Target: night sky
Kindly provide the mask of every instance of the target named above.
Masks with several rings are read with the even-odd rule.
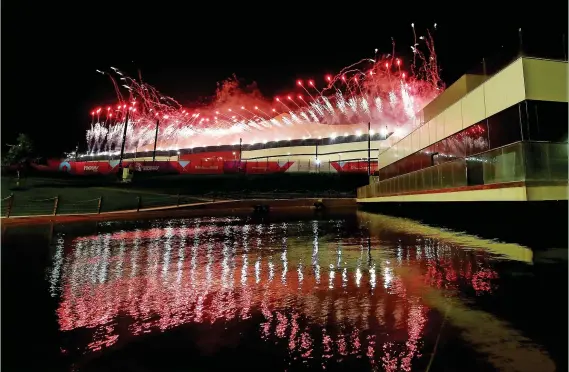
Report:
[[[374,47],[389,53],[393,36],[399,53],[408,54],[413,40],[411,22],[418,32],[437,25],[435,44],[445,82],[451,83],[465,72],[479,66],[482,57],[510,54],[518,48],[518,27],[523,29],[523,42],[531,52],[563,57],[563,34],[567,32],[567,3],[562,1],[516,2],[444,2],[452,8],[416,6],[409,2],[347,2],[341,6],[329,2],[325,5],[296,5],[290,2],[266,2],[232,9],[219,2],[183,2],[169,4],[165,1],[130,3],[78,2],[74,5],[11,0],[2,4],[2,148],[13,142],[18,132],[28,133],[36,143],[37,150],[44,156],[57,155],[74,148],[78,141],[84,147],[84,134],[90,122],[90,111],[96,106],[117,102],[111,82],[94,70],[116,67],[132,76],[140,69],[144,80],[184,104],[212,95],[217,83],[234,73],[247,82],[256,81],[262,92],[271,98],[276,93],[294,91],[296,78],[312,78],[323,81],[323,77],[365,57],[373,57]]]

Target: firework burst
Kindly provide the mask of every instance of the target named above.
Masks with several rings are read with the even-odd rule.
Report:
[[[128,117],[126,151],[147,151],[153,149],[157,122],[159,127],[156,147],[160,150],[169,150],[217,145],[234,145],[242,139],[244,144],[298,139],[332,137],[331,133],[341,133],[351,135],[366,129],[368,121],[374,129],[393,131],[398,129],[411,130],[416,123],[415,116],[424,106],[438,95],[444,87],[440,78],[433,38],[430,32],[417,38],[414,25],[412,25],[415,42],[412,46],[412,57],[407,70],[403,59],[395,55],[395,43],[391,53],[381,55],[376,48],[374,58],[363,59],[343,69],[335,76],[327,75],[320,89],[314,80],[297,80],[297,92],[269,99],[263,97],[255,85],[243,87],[235,76],[219,84],[215,95],[208,104],[184,106],[175,99],[163,94],[140,78],[134,79],[112,66],[110,72],[96,70],[109,77],[113,84],[119,101],[113,106],[95,109],[91,113],[91,125],[86,134],[88,154],[112,154],[119,151],[126,122]]]

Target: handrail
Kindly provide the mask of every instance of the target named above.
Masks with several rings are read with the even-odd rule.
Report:
[[[425,175],[433,178],[433,169],[438,168],[443,175],[450,176],[454,187],[481,185],[491,184],[497,182],[515,182],[523,180],[530,180],[536,177],[540,179],[551,181],[559,181],[567,177],[566,160],[564,168],[558,156],[538,158],[536,163],[525,155],[529,146],[534,145],[542,149],[549,148],[553,145],[557,148],[568,146],[568,143],[536,141],[519,141],[475,154],[458,158],[438,164],[375,182],[363,187],[358,188],[358,196],[366,194],[362,197],[377,196],[385,196],[405,192],[416,192],[449,188],[442,184],[439,178],[437,187],[434,177],[427,185]],[[516,159],[515,165],[506,176],[498,176],[491,170],[488,174],[486,167],[480,168],[467,160],[477,157],[490,158],[505,153],[514,153],[520,155]],[[491,169],[503,169],[507,163],[497,163],[498,168],[491,167]],[[480,175],[470,179],[471,174],[477,174],[481,171]],[[547,170],[546,175],[541,174],[543,170]],[[514,149],[513,152],[506,152],[510,149]],[[460,168],[456,168],[457,164]]]
[[[93,199],[83,200],[71,202],[67,202],[70,204],[80,204],[89,202],[98,201],[99,201],[100,198],[95,198]]]
[[[465,156],[457,157],[451,160],[438,164],[433,165],[403,174],[381,180],[379,182],[385,181],[391,179],[422,171],[439,166],[446,163],[451,163],[460,160],[467,160],[473,157],[478,156],[494,151],[520,144],[539,143],[547,144],[568,145],[569,147],[569,144],[564,142],[537,141],[517,141],[511,143],[480,152],[472,154]],[[393,162],[389,165],[394,164]]]
[[[57,199],[57,197],[52,197],[50,198],[43,199],[31,200],[27,200],[30,202],[40,202],[49,201]]]
[[[338,198],[353,197],[354,192],[341,192],[329,190],[317,192],[311,192],[304,190],[297,192],[280,192],[276,190],[264,193],[260,192],[252,192],[248,193],[244,190],[236,193],[224,192],[210,193],[203,195],[186,195],[158,194],[154,195],[134,194],[125,200],[125,195],[116,196],[116,199],[101,196],[97,198],[75,201],[68,200],[56,196],[51,198],[39,199],[31,201],[26,198],[21,198],[12,196],[2,199],[2,218],[8,218],[22,216],[41,216],[91,214],[106,212],[127,211],[142,211],[146,209],[166,207],[171,208],[180,208],[189,204],[211,202],[221,199],[287,199],[301,197]],[[35,204],[35,202],[46,202],[48,201],[54,202],[49,204]],[[108,206],[102,211],[102,205]]]

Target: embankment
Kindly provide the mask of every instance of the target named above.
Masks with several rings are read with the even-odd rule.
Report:
[[[356,209],[357,205],[354,198],[335,198],[329,199],[307,198],[297,199],[262,199],[230,200],[196,203],[177,206],[168,206],[135,210],[128,210],[95,214],[51,215],[14,217],[1,219],[2,226],[19,225],[25,224],[29,225],[51,223],[55,222],[60,223],[71,222],[117,220],[140,219],[175,217],[186,217],[251,214],[256,213],[256,207],[263,206],[267,208],[259,213],[286,212],[303,210],[307,211],[311,210],[323,212]],[[320,207],[314,206],[321,203]]]

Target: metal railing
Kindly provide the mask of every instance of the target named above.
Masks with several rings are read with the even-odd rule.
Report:
[[[564,143],[530,142],[518,142],[475,155],[454,160],[367,185],[358,189],[357,198],[366,198],[395,195],[407,193],[418,193],[426,191],[520,181],[533,182],[568,182],[568,144]]]
[[[41,199],[36,199],[21,195],[12,194],[9,196],[1,199],[1,216],[7,218],[21,216],[69,215],[88,214],[99,214],[104,212],[121,211],[150,209],[160,207],[179,206],[187,204],[196,203],[211,200],[192,196],[176,195],[135,195],[108,197],[101,197],[83,200],[74,200],[59,196]]]
[[[206,197],[210,197],[213,200],[227,199],[232,200],[249,199],[288,199],[311,198],[351,198],[355,197],[355,192],[345,192],[333,190],[321,191],[312,191],[306,190],[294,192],[274,190],[270,192],[249,192],[246,190],[236,192],[220,192],[222,193],[214,192],[205,194]]]
[[[135,194],[106,197],[101,196],[97,198],[82,200],[69,199],[64,196],[55,196],[50,198],[38,199],[31,198],[24,195],[17,195],[13,194],[0,200],[1,216],[6,218],[22,216],[34,216],[96,214],[117,211],[140,211],[163,207],[178,207],[195,203],[227,200],[256,199],[285,199],[308,198],[350,198],[356,195],[352,192],[339,192],[334,190],[315,192],[307,191],[289,192],[276,190],[269,192],[249,192],[245,191],[230,193],[219,193],[213,192],[200,196],[153,194]]]

